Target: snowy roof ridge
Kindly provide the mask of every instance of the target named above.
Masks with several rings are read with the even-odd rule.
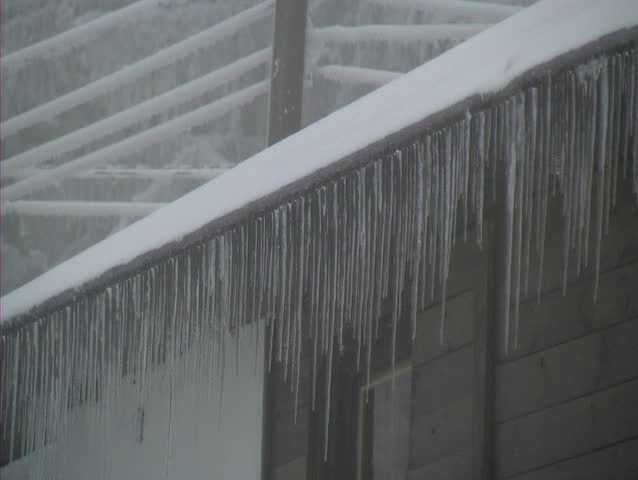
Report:
[[[30,317],[29,313],[57,307],[96,288],[103,287],[163,256],[176,253],[192,242],[269,206],[292,193],[305,189],[335,173],[352,168],[353,162],[360,162],[362,152],[370,158],[370,148],[375,152],[427,125],[467,108],[470,100],[479,101],[502,96],[525,78],[546,74],[549,64],[569,64],[575,55],[581,57],[638,38],[638,11],[633,0],[614,0],[610,2],[587,0],[558,2],[545,0],[482,33],[371,94],[247,160],[234,169],[138,222],[99,243],[0,299],[0,327],[5,330]],[[459,75],[460,71],[471,72],[471,76]],[[425,95],[427,102],[414,102]]]

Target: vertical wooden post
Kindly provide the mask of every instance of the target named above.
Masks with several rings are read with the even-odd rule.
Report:
[[[493,433],[494,423],[494,385],[496,317],[497,305],[497,266],[494,261],[499,257],[495,232],[494,218],[490,218],[486,225],[484,236],[484,249],[482,255],[481,267],[475,279],[476,285],[474,328],[473,340],[474,344],[472,438],[472,480],[486,480],[494,478],[494,437]]]
[[[260,478],[263,480],[269,480],[273,478],[273,443],[274,421],[274,408],[273,401],[275,384],[274,379],[274,366],[272,371],[268,368],[269,356],[269,344],[268,335],[264,334],[264,349],[263,381],[262,404],[262,435],[261,458],[261,473]],[[266,332],[266,327],[263,332]]]
[[[307,8],[307,0],[276,0],[272,54],[268,134],[268,145],[271,145],[299,130],[301,126],[301,115],[303,95],[303,84],[305,57],[305,39]],[[273,478],[273,465],[272,461],[274,436],[274,414],[273,399],[276,377],[268,370],[270,345],[268,336],[265,334],[264,359],[264,377],[262,439],[262,479],[267,480]]]
[[[271,86],[268,137],[268,144],[271,145],[299,130],[301,126],[301,119],[305,54],[305,42],[307,7],[307,0],[276,0],[272,63],[271,68]]]
[[[473,409],[472,442],[472,480],[489,480],[495,477],[495,425],[494,414],[495,402],[496,362],[499,337],[499,327],[504,324],[505,310],[508,305],[504,296],[507,265],[503,254],[505,247],[506,187],[508,178],[504,159],[506,146],[502,140],[502,125],[495,122],[492,128],[496,130],[492,132],[494,149],[491,153],[495,158],[496,164],[493,175],[487,176],[485,188],[485,199],[491,199],[487,205],[481,267],[476,279],[476,296],[474,334]],[[492,198],[492,190],[496,194]]]
[[[268,135],[268,145],[271,145],[299,130],[301,126],[301,117],[303,94],[303,84],[305,57],[305,41],[307,9],[307,0],[276,0],[271,69]],[[272,462],[274,435],[274,417],[273,398],[276,379],[268,369],[270,345],[268,336],[265,334],[264,359],[264,377],[262,439],[262,479],[267,480],[273,477],[273,466]]]

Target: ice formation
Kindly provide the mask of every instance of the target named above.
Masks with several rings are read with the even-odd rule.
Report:
[[[159,365],[167,364],[169,377],[186,374],[198,378],[225,374],[224,352],[229,341],[224,332],[236,332],[233,341],[239,341],[241,327],[265,322],[271,359],[283,363],[284,373],[298,392],[304,342],[310,338],[313,373],[326,361],[326,389],[330,393],[333,356],[344,349],[346,335],[354,336],[360,368],[370,376],[371,348],[377,336],[385,298],[389,299],[394,338],[400,317],[408,315],[414,325],[417,311],[437,299],[444,305],[451,254],[456,237],[472,236],[482,245],[484,208],[494,197],[487,180],[504,172],[505,221],[507,270],[505,340],[508,349],[516,346],[519,299],[524,292],[541,285],[530,285],[528,274],[531,264],[542,265],[549,199],[559,194],[564,221],[564,286],[569,270],[579,274],[589,264],[598,272],[601,238],[607,228],[619,183],[632,175],[634,193],[638,196],[638,138],[636,134],[638,49],[633,45],[573,68],[549,74],[503,99],[471,108],[433,130],[424,131],[402,143],[237,224],[233,224],[129,275],[19,326],[3,324],[3,428],[10,455],[38,450],[65,433],[68,408],[106,394],[103,416],[117,407],[121,380],[134,381],[142,393],[149,384],[146,380]],[[186,354],[193,359],[186,372],[177,372],[173,366]],[[109,431],[92,432],[101,443]]]

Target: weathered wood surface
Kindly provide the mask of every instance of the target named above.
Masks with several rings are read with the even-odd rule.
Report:
[[[512,480],[545,480],[549,479],[556,480],[635,480],[638,476],[638,437],[634,439],[592,452],[585,455],[566,460],[534,471],[512,477]]]
[[[301,357],[301,365],[297,403],[295,407],[295,394],[293,386],[294,382],[288,370],[288,379],[284,379],[284,366],[273,361],[272,369],[268,372],[268,358],[266,353],[265,358],[265,367],[267,375],[266,404],[264,435],[263,478],[268,479],[274,479],[291,469],[286,466],[294,462],[297,466],[293,471],[298,468],[299,459],[307,455],[309,439],[309,428],[311,412],[311,358],[307,353]],[[303,463],[304,469],[306,464],[305,459]]]
[[[446,288],[447,298],[453,298],[464,292],[475,288],[476,278],[475,274],[483,268],[485,260],[482,255],[483,251],[476,244],[474,231],[470,230],[467,234],[467,241],[463,241],[463,233],[457,234],[457,238],[452,250]],[[435,302],[438,303],[440,299],[440,293],[437,291],[435,295]]]
[[[307,11],[307,0],[277,0],[276,4],[272,62],[271,71],[271,91],[270,98],[268,144],[271,145],[299,130],[301,126],[301,117],[305,60],[305,46]]]
[[[410,446],[410,467],[414,468],[423,466],[455,453],[464,448],[468,448],[471,441],[472,419],[472,398],[465,398],[452,403],[442,408],[413,418]]]
[[[472,381],[474,350],[472,345],[468,345],[447,355],[438,358],[427,364],[413,368],[413,416],[422,415],[443,407],[453,402],[470,396],[472,391]]]
[[[535,300],[524,303],[520,310],[518,345],[506,356],[502,345],[499,345],[499,360],[511,359],[523,356],[588,334],[593,331],[604,328],[619,322],[638,316],[638,263],[632,263],[605,272],[600,275],[598,297],[595,303],[592,298],[591,284],[585,280],[568,288],[566,297],[558,289],[544,296],[540,303]]]
[[[592,271],[577,281],[570,280],[566,297],[561,293],[560,231],[553,231],[548,240],[543,293],[539,304],[534,294],[521,304],[518,345],[505,356],[501,343],[496,346],[498,364],[495,374],[496,399],[494,403],[497,477],[520,480],[563,479],[638,479],[637,456],[630,453],[638,450],[638,314],[638,236],[637,211],[633,204],[614,212],[609,236],[604,239],[598,300],[592,301]],[[479,478],[473,465],[473,432],[476,428],[477,396],[475,328],[482,294],[476,278],[486,258],[471,244],[460,243],[454,248],[442,343],[439,336],[441,306],[436,303],[418,313],[415,344],[409,342],[409,322],[401,321],[398,334],[402,347],[397,352],[397,358],[410,358],[413,366],[412,416],[409,478],[446,479]],[[308,453],[313,447],[308,443],[311,376],[305,372],[301,378],[299,401],[301,424],[293,424],[294,396],[288,384],[277,391],[276,437],[286,437],[274,450],[286,448],[288,454],[275,453],[274,478],[305,478],[306,467],[310,470]],[[390,335],[383,334],[375,346],[373,371],[388,368],[391,360]],[[389,317],[381,320],[382,330],[390,328]],[[530,280],[537,274],[534,266]]]
[[[471,478],[471,458],[472,456],[470,448],[463,448],[457,452],[421,467],[408,471],[407,480],[466,480]]]
[[[499,299],[502,295],[502,286],[498,280],[497,273],[501,267],[502,235],[496,236],[499,230],[493,221],[489,221],[484,236],[485,247],[481,255],[481,268],[473,274],[475,296],[473,326],[473,344],[472,393],[473,403],[472,421],[471,478],[475,480],[492,480],[494,473],[494,458],[495,444],[494,440],[495,378],[495,349]],[[495,210],[492,204],[489,210]]]
[[[499,425],[497,429],[497,473],[499,478],[504,478],[587,453],[638,436],[638,415],[635,410],[638,403],[638,380],[633,380],[623,384],[555,406]]]
[[[497,375],[499,379],[497,387],[496,414],[499,422],[531,412],[540,410],[614,385],[638,377],[638,318],[614,326],[509,363],[499,367]]]
[[[300,409],[311,405],[312,395],[312,373],[310,369],[310,360],[300,375],[297,394],[295,391],[295,384],[294,379],[289,378],[278,387],[273,394],[273,407],[276,416],[294,415],[295,408]]]
[[[273,433],[275,441],[272,448],[273,452],[273,469],[283,465],[299,457],[305,456],[307,452],[310,410],[309,406],[298,409],[296,422],[293,414],[287,414],[275,419],[273,429]]]
[[[440,304],[418,314],[416,336],[412,352],[412,361],[414,366],[425,363],[447,353],[451,352],[471,343],[473,334],[473,310],[475,299],[472,291],[466,291],[458,296],[449,298],[446,304],[443,342],[440,342],[441,309]]]
[[[600,264],[600,271],[605,272],[614,268],[638,261],[638,209],[632,196],[630,182],[625,182],[619,186],[617,207],[611,211],[609,232],[602,236]],[[542,265],[542,295],[561,289],[563,276],[563,236],[564,220],[562,216],[559,199],[554,199],[549,208],[548,223],[546,228],[547,236],[544,247],[544,261]],[[529,292],[521,292],[523,300],[537,300],[537,287],[540,270],[538,261],[533,253],[530,261],[529,284]],[[573,286],[582,284],[583,275],[578,275],[575,268],[575,261],[574,252],[571,252],[569,257],[568,294]],[[584,277],[593,277],[593,264],[584,273]],[[590,262],[593,262],[593,244],[590,248]]]

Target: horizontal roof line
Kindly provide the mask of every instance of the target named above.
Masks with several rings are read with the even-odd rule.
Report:
[[[379,153],[462,115],[469,109],[483,106],[506,97],[524,85],[530,85],[546,77],[549,71],[572,66],[593,56],[635,41],[638,34],[638,12],[633,7],[633,0],[616,0],[614,9],[593,0],[583,0],[577,4],[542,2],[499,24],[359,100],[257,154],[223,175],[65,262],[1,299],[2,327],[9,328],[32,313],[59,307],[83,292],[89,292],[132,274],[195,243],[249,219],[328,180],[375,158]],[[469,68],[473,74],[460,76],[458,72]],[[591,30],[591,18],[596,18],[597,30]],[[103,256],[103,251],[118,252],[116,256]],[[523,37],[517,35],[522,29],[528,33]],[[91,269],[83,267],[89,261]]]

